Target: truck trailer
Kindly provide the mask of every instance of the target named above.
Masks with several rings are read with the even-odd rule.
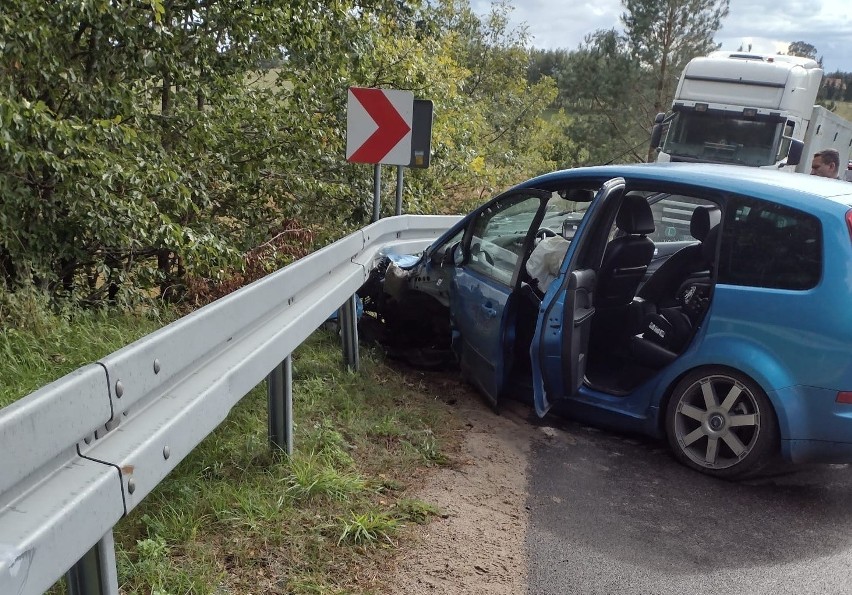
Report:
[[[656,161],[684,161],[725,163],[809,173],[812,154],[827,148],[834,148],[840,152],[840,175],[849,159],[852,145],[852,123],[815,104],[823,73],[818,63],[812,59],[782,55],[765,55],[739,52],[717,51],[705,57],[698,57],[689,62],[680,77],[670,114],[658,114],[652,133],[652,146],[658,149]]]

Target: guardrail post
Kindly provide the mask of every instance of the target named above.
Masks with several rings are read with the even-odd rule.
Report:
[[[357,318],[357,297],[354,293],[340,309],[338,315],[341,328],[342,346],[344,358],[344,364],[354,371],[358,371],[360,367],[358,345]]]
[[[66,574],[67,591],[68,595],[119,595],[114,544],[112,531],[110,531],[81,558]]]
[[[269,434],[270,446],[281,449],[289,455],[293,455],[293,421],[292,398],[292,360],[290,354],[267,376]]]

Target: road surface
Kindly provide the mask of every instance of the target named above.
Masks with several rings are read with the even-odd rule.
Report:
[[[529,593],[537,595],[594,594],[852,594],[852,468],[845,466],[819,466],[741,483],[714,480],[681,466],[670,457],[664,443],[594,429],[572,422],[547,418],[554,429],[551,440],[533,443],[529,461],[528,490],[529,526],[526,539]]]

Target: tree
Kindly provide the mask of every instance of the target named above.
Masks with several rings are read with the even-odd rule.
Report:
[[[795,41],[788,45],[787,53],[788,55],[812,59],[816,61],[818,54],[816,47],[804,41]]]
[[[648,106],[648,122],[652,121],[655,114],[666,110],[672,99],[678,75],[691,58],[706,54],[719,47],[713,40],[729,10],[729,0],[623,0],[625,11],[621,16],[628,45],[634,57],[638,59],[641,66],[654,81],[655,87],[651,102]],[[648,159],[653,153],[649,150]]]
[[[568,157],[570,166],[576,166],[628,161],[642,161],[644,156],[636,150],[647,142],[648,119],[643,105],[649,101],[651,90],[648,79],[624,41],[615,30],[600,30],[588,36],[577,50],[568,54],[566,62],[555,74],[560,92],[559,103],[569,118],[565,131],[566,136],[573,140],[572,151]]]
[[[80,3],[45,3],[41,0],[9,0],[0,13],[0,236],[0,289],[32,282],[55,295],[91,302],[149,296],[158,288],[163,297],[180,297],[180,287],[189,276],[210,281],[225,276],[259,246],[272,247],[270,269],[309,249],[306,236],[324,244],[370,221],[373,168],[345,162],[346,92],[351,85],[412,89],[417,97],[436,101],[432,168],[407,176],[412,211],[436,212],[446,194],[489,188],[547,169],[541,115],[556,93],[551,79],[527,85],[523,33],[508,30],[505,4],[480,21],[465,0],[145,0],[96,0]]]

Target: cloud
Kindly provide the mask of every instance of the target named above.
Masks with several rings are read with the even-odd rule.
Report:
[[[845,0],[731,0],[730,12],[716,36],[723,49],[736,50],[747,37],[752,39],[753,51],[771,53],[783,50],[793,41],[804,41],[815,46],[822,57],[827,71],[841,70],[852,73],[852,2]],[[562,0],[514,0],[511,22],[516,27],[525,22],[531,36],[533,46],[548,49],[576,49],[587,35],[599,29],[622,29],[620,16],[624,9],[620,0],[605,0],[569,2]],[[491,4],[490,0],[473,0],[470,5],[476,13],[482,15],[489,11]]]

